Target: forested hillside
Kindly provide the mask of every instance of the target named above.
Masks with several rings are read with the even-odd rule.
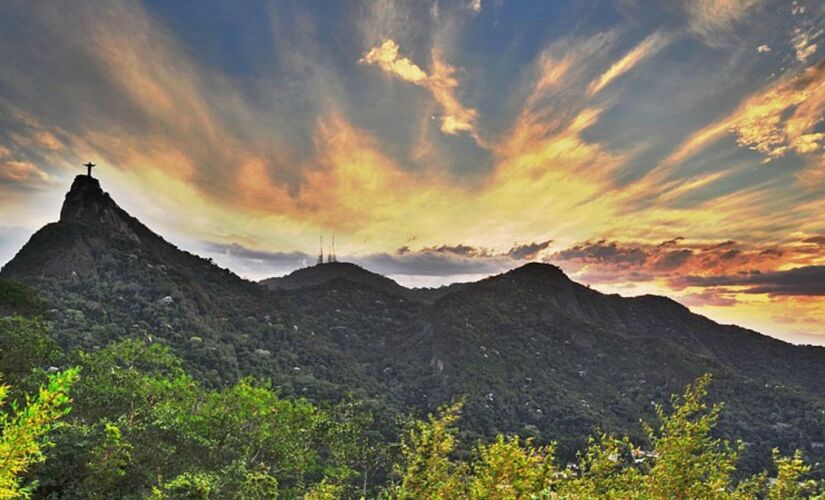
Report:
[[[825,463],[825,389],[825,349],[792,346],[737,327],[718,325],[663,297],[624,298],[604,295],[570,281],[557,267],[534,263],[480,282],[433,292],[412,291],[349,264],[324,264],[312,269],[313,279],[272,290],[239,277],[201,257],[177,249],[117,206],[93,178],[78,176],[65,201],[60,220],[41,229],[0,273],[3,279],[31,286],[42,298],[30,298],[22,287],[7,292],[33,311],[41,307],[51,338],[67,357],[78,348],[97,357],[139,342],[180,361],[179,369],[207,394],[224,394],[246,377],[265,382],[282,398],[303,398],[314,405],[331,406],[356,401],[382,422],[378,433],[395,435],[402,426],[396,422],[463,397],[460,452],[467,453],[477,439],[490,439],[500,433],[532,437],[536,443],[558,442],[557,456],[571,461],[598,429],[647,440],[638,418],[654,418],[653,401],[662,401],[706,372],[715,375],[712,398],[727,402],[716,430],[718,436],[743,440],[742,461],[745,471],[758,471],[769,463],[772,446],[788,453],[800,448],[813,462]]]
[[[704,375],[668,404],[656,405],[656,418],[646,423],[642,442],[603,433],[594,435],[573,463],[559,459],[555,443],[544,445],[533,439],[499,435],[490,442],[467,443],[459,434],[462,403],[454,403],[423,420],[403,422],[403,433],[387,433],[381,414],[354,400],[318,405],[301,398],[283,398],[268,384],[246,379],[221,389],[207,389],[187,374],[180,361],[161,344],[130,340],[118,341],[96,352],[62,352],[50,338],[47,326],[36,318],[9,316],[0,319],[0,371],[13,386],[0,385],[0,406],[8,398],[12,403],[0,408],[0,498],[231,498],[235,499],[440,498],[676,498],[785,499],[809,497],[822,492],[823,483],[810,479],[811,469],[799,452],[785,458],[774,449],[770,469],[749,477],[738,462],[744,447],[712,436],[723,407],[705,403],[711,375]],[[72,365],[62,370],[51,363]]]

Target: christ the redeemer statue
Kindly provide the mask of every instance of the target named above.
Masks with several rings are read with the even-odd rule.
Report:
[[[92,168],[96,166],[95,164],[90,161],[86,164],[82,165],[86,167],[87,167],[87,173],[88,177],[92,177],[91,170],[92,172]]]

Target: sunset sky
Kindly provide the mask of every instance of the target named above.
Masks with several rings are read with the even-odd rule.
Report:
[[[95,174],[121,206],[171,241],[252,279],[283,274],[317,259],[319,235],[336,236],[338,256],[417,287],[476,279],[536,260],[557,264],[576,280],[612,294],[664,294],[720,322],[740,324],[793,342],[825,343],[825,2],[780,0],[590,1],[443,0],[398,2],[232,2],[104,1],[40,2],[11,0],[0,3],[0,260],[7,262],[37,228],[57,218],[64,193],[88,159],[100,164]]]

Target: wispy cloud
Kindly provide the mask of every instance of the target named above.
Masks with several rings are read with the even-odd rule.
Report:
[[[733,135],[739,145],[763,153],[767,160],[784,156],[791,151],[809,159],[809,171],[803,174],[804,179],[821,179],[825,141],[825,135],[817,129],[823,118],[822,110],[825,106],[825,60],[792,76],[781,80],[765,89],[746,98],[733,112],[695,132],[668,156],[652,174],[657,178],[670,173],[673,167],[697,154],[727,135]]]
[[[50,176],[31,162],[21,161],[13,161],[8,161],[0,162],[0,182],[5,182],[31,184],[49,180]]]
[[[474,109],[466,107],[460,103],[455,94],[459,82],[454,77],[456,70],[444,61],[440,50],[434,48],[431,54],[432,62],[430,73],[426,72],[408,58],[400,55],[400,47],[393,39],[387,39],[379,46],[371,48],[359,61],[361,64],[376,65],[384,71],[409,83],[423,87],[430,91],[433,97],[441,108],[443,114],[440,118],[442,132],[453,135],[462,132],[468,133],[476,137],[475,125],[478,117],[478,112]]]
[[[614,63],[603,73],[588,86],[588,93],[591,95],[598,93],[616,79],[632,69],[643,60],[652,56],[669,43],[669,37],[657,32],[649,36],[642,41],[620,59]]]
[[[690,17],[689,29],[707,44],[717,46],[723,43],[739,21],[755,8],[761,4],[762,0],[694,0],[683,3]]]

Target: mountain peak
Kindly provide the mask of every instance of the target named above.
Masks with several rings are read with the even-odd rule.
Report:
[[[263,279],[260,283],[271,289],[296,289],[317,286],[336,280],[344,280],[359,284],[366,285],[388,292],[405,295],[407,290],[391,279],[367,270],[355,264],[344,262],[333,262],[331,263],[323,263],[297,270],[283,277]]]
[[[74,180],[70,189],[65,198],[61,211],[60,220],[66,222],[87,222],[97,220],[109,209],[116,206],[107,193],[103,191],[98,180],[86,175],[77,175]]]
[[[134,238],[133,218],[118,206],[108,193],[104,192],[98,180],[87,175],[79,175],[75,178],[69,191],[66,195],[61,211],[60,222],[78,223],[104,226],[118,231],[127,233]]]
[[[546,281],[556,281],[560,280],[566,282],[570,281],[566,274],[557,266],[550,264],[538,262],[531,262],[511,270],[504,274],[504,276],[513,277],[520,279],[534,279]]]

